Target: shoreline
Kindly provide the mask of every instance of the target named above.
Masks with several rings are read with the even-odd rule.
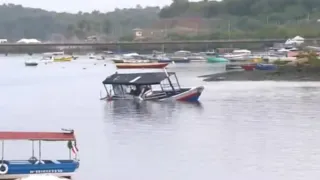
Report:
[[[221,73],[198,76],[200,78],[205,78],[202,80],[207,82],[216,81],[320,81],[320,67],[304,67],[299,69],[296,67],[290,67],[286,66],[288,67],[281,67],[277,70],[268,71],[266,70],[260,70],[246,71],[242,70],[238,71],[229,71]]]

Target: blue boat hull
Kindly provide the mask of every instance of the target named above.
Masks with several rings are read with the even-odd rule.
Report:
[[[276,70],[277,68],[277,66],[272,64],[257,64],[255,68],[258,70]]]
[[[8,167],[5,171],[5,167],[1,166],[0,169],[1,172],[7,172],[1,175],[0,174],[0,179],[14,179],[27,176],[33,174],[51,174],[55,176],[64,177],[70,177],[79,167],[79,163],[78,161],[70,160],[42,160],[41,162],[24,160],[19,161],[15,160],[13,161],[4,161],[3,165],[4,164]]]

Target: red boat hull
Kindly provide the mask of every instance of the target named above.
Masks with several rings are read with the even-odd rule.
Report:
[[[249,65],[242,65],[241,67],[246,71],[253,71],[255,69],[255,65],[251,64]]]
[[[142,69],[146,68],[155,69],[160,69],[165,67],[169,64],[167,63],[116,63],[116,67],[119,69]]]

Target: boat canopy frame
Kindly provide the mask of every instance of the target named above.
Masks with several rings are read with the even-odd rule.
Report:
[[[171,91],[175,92],[181,90],[181,87],[178,79],[175,72],[167,72],[165,69],[165,72],[142,73],[140,73],[120,74],[116,73],[108,77],[102,82],[105,88],[108,97],[112,97],[112,90],[114,94],[119,90],[114,88],[120,86],[121,94],[123,96],[126,94],[123,86],[131,86],[156,85],[160,85],[161,90],[166,93],[166,88],[169,87],[171,88]],[[109,89],[105,86],[108,85],[112,85],[112,89],[108,90]],[[173,76],[175,80],[175,85],[170,78]],[[163,82],[168,81],[168,84],[167,84]]]
[[[42,141],[68,141],[68,143],[73,141],[76,142],[76,138],[74,132],[74,130],[70,129],[62,129],[63,132],[16,132],[10,131],[4,132],[0,132],[1,150],[1,159],[0,166],[4,163],[5,149],[4,151],[5,141],[12,140],[28,140],[32,142],[32,156],[28,159],[35,161],[35,164],[45,164],[42,160],[42,150],[41,152],[42,146]],[[35,157],[35,141],[38,141],[38,145],[39,151],[38,158]],[[71,161],[72,157],[71,154],[71,150],[69,147],[69,158]],[[77,159],[77,157],[74,158]]]

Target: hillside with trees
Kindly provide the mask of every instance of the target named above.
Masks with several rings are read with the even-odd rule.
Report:
[[[51,12],[40,9],[31,8],[27,8],[20,5],[8,4],[0,5],[0,38],[7,39],[14,41],[23,38],[34,38],[42,40],[61,41],[72,41],[83,40],[89,36],[98,36],[105,40],[132,40],[132,30],[136,28],[140,28],[147,31],[151,39],[158,33],[158,38],[176,40],[201,39],[231,39],[254,38],[286,38],[298,35],[305,37],[320,37],[320,0],[235,0],[211,1],[205,0],[198,2],[188,2],[188,0],[174,0],[171,4],[161,9],[158,7],[149,7],[143,8],[137,4],[137,8],[125,9],[117,9],[111,12],[106,13],[95,11],[88,13],[79,12],[76,14]]]
[[[137,27],[144,28],[148,26],[153,22],[158,19],[158,13],[160,9],[157,7],[150,7],[142,8],[138,4],[136,8],[128,9],[116,9],[114,12],[102,13],[98,11],[94,11],[90,13],[84,13],[80,12],[76,14],[51,12],[40,9],[31,8],[27,8],[20,5],[8,4],[4,4],[0,6],[0,38],[8,39],[12,41],[24,38],[35,38],[43,40],[49,40],[51,39],[60,40],[64,38],[69,39],[83,39],[89,36],[104,36],[110,39],[117,39],[132,33],[132,29]]]
[[[211,29],[209,34],[204,35],[204,34],[193,37],[179,37],[182,38],[213,39],[222,38],[282,38],[300,35],[306,37],[319,37],[320,33],[319,29],[320,25],[320,1],[316,0],[236,0],[210,1],[206,0],[199,2],[189,2],[186,0],[173,0],[172,5],[162,8],[158,16],[163,19],[178,18],[186,18],[195,17],[207,19]]]

